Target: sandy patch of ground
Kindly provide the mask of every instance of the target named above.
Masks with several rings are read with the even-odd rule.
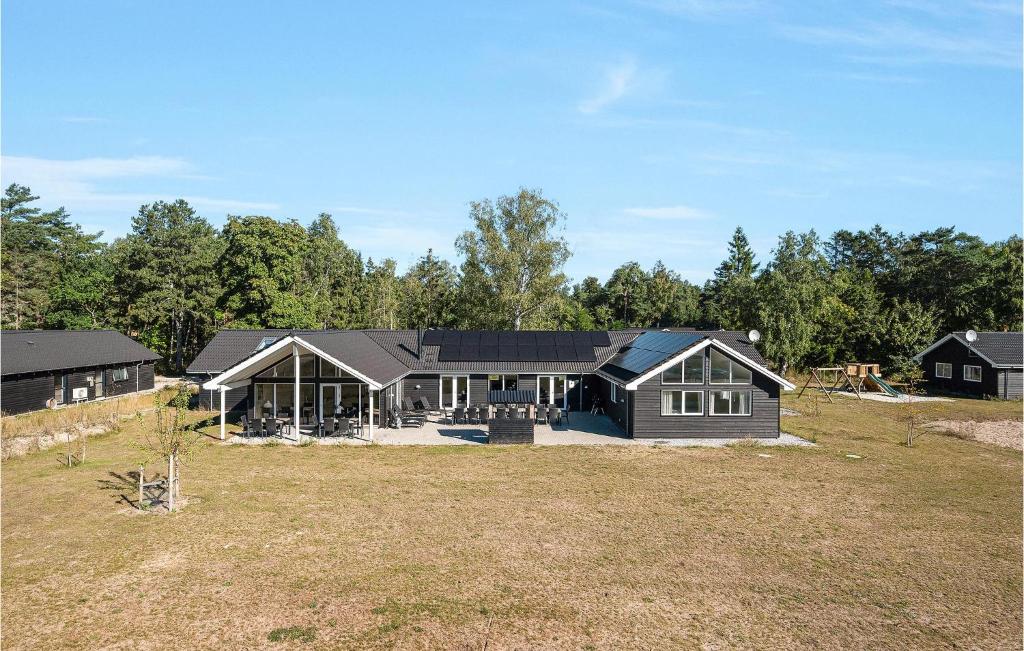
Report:
[[[971,420],[965,421],[940,420],[927,423],[923,427],[951,433],[959,437],[1011,448],[1021,450],[1024,439],[1024,423],[1014,420],[976,421]]]

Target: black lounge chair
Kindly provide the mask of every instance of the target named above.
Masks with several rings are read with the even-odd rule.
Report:
[[[474,407],[468,407],[466,411],[466,419],[468,423],[479,423],[480,417],[480,411],[478,407],[472,406]]]
[[[466,411],[466,407],[455,407],[452,417],[453,423],[466,422],[467,418]]]
[[[273,437],[278,436],[277,420],[271,418],[266,420],[266,437]]]
[[[562,410],[555,405],[548,405],[546,412],[546,419],[549,425],[556,423],[561,424],[562,418]]]

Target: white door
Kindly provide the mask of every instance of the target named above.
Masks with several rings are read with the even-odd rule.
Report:
[[[538,376],[537,381],[537,403],[541,405],[554,404],[563,409],[567,409],[566,400],[566,377],[561,375],[554,376]]]
[[[443,408],[464,407],[468,406],[470,397],[469,394],[469,377],[462,375],[457,376],[449,375],[441,375],[439,403]]]

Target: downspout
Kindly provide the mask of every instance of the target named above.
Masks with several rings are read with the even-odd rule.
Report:
[[[140,387],[140,376],[141,362],[137,363],[136,374],[136,393],[139,393]]]

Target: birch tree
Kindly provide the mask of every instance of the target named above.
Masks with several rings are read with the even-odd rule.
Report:
[[[462,269],[463,305],[472,312],[467,325],[516,330],[546,324],[544,309],[563,298],[567,283],[564,266],[571,255],[567,242],[561,235],[565,218],[555,202],[543,197],[541,191],[522,188],[515,194],[471,203],[470,215],[475,229],[465,231],[456,241],[457,249],[465,258]]]

